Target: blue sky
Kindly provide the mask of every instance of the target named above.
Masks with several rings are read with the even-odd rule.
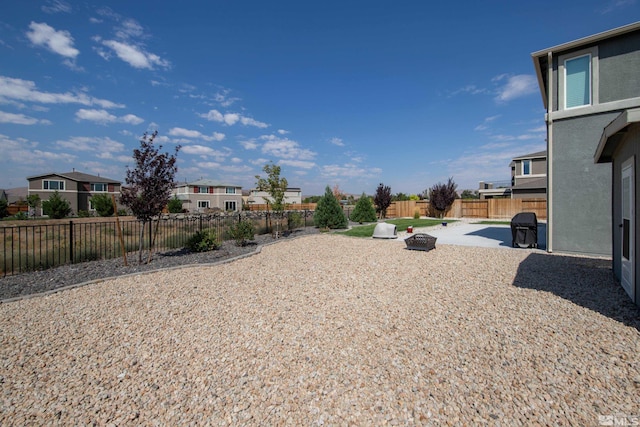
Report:
[[[545,149],[544,112],[530,53],[637,21],[640,16],[638,0],[524,1],[332,1],[173,1],[153,0],[93,2],[62,0],[3,0],[0,12],[0,188],[25,187],[27,175],[76,170],[123,181],[142,133],[157,130],[165,152],[180,143],[178,181],[206,178],[251,189],[267,162],[278,163],[291,186],[301,187],[304,195],[321,195],[325,187],[337,185],[346,193],[373,193],[381,181],[395,193],[419,193],[451,176],[461,189],[477,189],[478,181],[508,180],[510,158]]]

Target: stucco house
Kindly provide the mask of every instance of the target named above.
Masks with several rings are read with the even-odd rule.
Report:
[[[248,204],[265,204],[272,199],[268,192],[256,189],[252,189],[248,198],[247,201]],[[288,187],[285,192],[284,199],[284,204],[302,204],[302,193],[300,188],[294,187]]]
[[[72,213],[76,214],[82,210],[90,212],[94,210],[90,202],[90,198],[96,194],[102,194],[115,195],[117,201],[119,199],[121,187],[121,182],[113,179],[84,173],[73,170],[72,172],[60,173],[53,172],[44,174],[27,177],[28,183],[28,195],[38,194],[42,201],[47,201],[56,190],[64,200],[69,201]],[[42,214],[42,207],[40,207],[39,214]]]
[[[535,198],[542,198],[546,199],[547,185],[546,179],[547,161],[547,155],[545,151],[527,154],[513,158],[509,166],[511,170],[511,181],[491,182],[480,181],[478,193],[481,200],[497,198],[512,198],[516,199]]]
[[[511,198],[515,199],[532,198],[542,198],[546,199],[547,194],[547,150],[539,152],[532,153],[514,158],[510,164],[512,181],[511,192]]]
[[[594,162],[594,156],[606,127],[624,112],[640,106],[640,22],[639,22],[531,53],[546,113],[545,118],[547,130],[547,186],[548,190],[547,251],[556,251],[611,256],[616,239],[613,234],[621,234],[617,223],[612,221],[612,181],[611,165]]]
[[[211,210],[238,211],[242,209],[242,189],[240,185],[222,183],[207,179],[201,179],[196,181],[180,183],[173,190],[174,195],[183,202],[183,208],[190,212],[196,212],[203,213]]]

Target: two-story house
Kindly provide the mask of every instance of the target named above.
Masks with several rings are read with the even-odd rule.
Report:
[[[635,234],[636,178],[635,165],[638,141],[636,121],[640,120],[640,21],[632,24],[532,53],[533,60],[546,110],[548,165],[548,202],[547,245],[549,251],[568,251],[612,256],[614,273],[620,278],[626,291],[637,304],[639,291],[635,276]]]
[[[609,165],[594,164],[593,156],[605,127],[627,109],[640,106],[640,80],[637,75],[640,64],[640,23],[636,23],[549,48],[533,53],[532,57],[546,111],[548,170],[547,183],[548,187],[547,250],[591,254],[612,256],[611,170]]]
[[[533,153],[524,155],[513,158],[510,164],[511,174],[511,181],[491,182],[480,181],[478,193],[481,200],[497,198],[507,198],[518,199],[541,198],[546,199],[547,193],[547,182],[546,178],[547,164],[547,156],[546,151]]]
[[[271,202],[272,198],[268,192],[256,189],[252,189],[248,198],[247,201],[248,204],[256,204],[258,205],[263,204],[267,204],[267,202]],[[294,187],[288,187],[285,192],[284,197],[284,204],[302,204],[302,193],[300,188]]]
[[[511,169],[511,198],[515,199],[532,198],[546,198],[547,194],[547,151],[542,151],[517,157],[513,159],[510,165]]]
[[[206,179],[202,179],[191,182],[178,183],[172,193],[183,202],[183,208],[190,212],[204,213],[210,210],[237,211],[242,210],[242,187],[238,185],[221,183]]]
[[[80,211],[93,211],[90,201],[91,197],[96,194],[101,194],[114,195],[118,201],[121,188],[121,182],[116,180],[94,175],[84,173],[73,170],[72,172],[60,173],[49,173],[27,177],[28,183],[28,195],[37,194],[42,201],[47,201],[56,190],[61,197],[69,202],[73,213],[77,214]],[[40,214],[42,214],[42,207],[40,207]]]

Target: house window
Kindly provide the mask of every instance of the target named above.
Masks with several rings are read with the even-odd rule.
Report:
[[[523,160],[522,163],[522,174],[525,175],[531,175],[531,160]]]
[[[236,194],[236,188],[234,187],[226,187],[226,194]]]
[[[206,194],[209,193],[209,190],[207,186],[200,186],[199,185],[197,193],[202,193]]]
[[[565,72],[565,108],[569,108],[578,107],[591,104],[591,55],[588,54],[574,58],[565,60],[564,64]]]
[[[64,181],[50,180],[43,180],[43,189],[46,190],[58,190],[63,191],[65,188],[65,183]]]
[[[236,201],[225,201],[225,211],[236,211],[236,205],[237,207]]]
[[[104,183],[91,183],[91,192],[107,192],[108,190],[108,184]]]
[[[210,202],[207,200],[198,200],[197,203],[198,208],[201,209],[205,209],[210,207]]]

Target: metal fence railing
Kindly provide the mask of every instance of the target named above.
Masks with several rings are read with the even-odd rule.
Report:
[[[25,221],[18,224],[4,226],[0,223],[0,237],[3,243],[0,253],[0,277],[31,271],[50,268],[66,264],[120,257],[123,253],[115,218],[94,218],[39,222],[35,224]],[[273,232],[276,225],[273,212],[237,212],[202,215],[164,215],[147,223],[148,229],[144,230],[143,249],[148,250],[152,242],[154,251],[159,251],[183,248],[188,240],[198,231],[214,229],[219,241],[230,240],[229,229],[232,224],[244,219],[252,220],[257,234],[264,234]],[[123,218],[119,220],[125,251],[129,253],[139,250],[142,222],[132,218]],[[313,225],[313,211],[286,211],[279,225],[282,231]]]

